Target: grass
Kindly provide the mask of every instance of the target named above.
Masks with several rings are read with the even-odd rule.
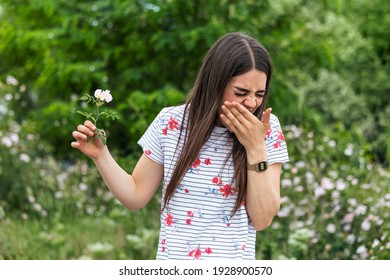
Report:
[[[76,219],[69,219],[61,221],[51,222],[44,220],[32,220],[10,219],[0,220],[0,259],[11,260],[58,260],[81,259],[154,259],[155,257],[158,239],[158,229],[146,229],[144,222],[148,220],[145,216],[149,213],[142,212],[128,213],[119,219],[115,219],[106,217],[97,217],[87,216]],[[139,220],[144,224],[139,228]]]

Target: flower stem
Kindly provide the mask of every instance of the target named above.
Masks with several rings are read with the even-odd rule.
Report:
[[[99,105],[97,105],[97,114],[95,122],[95,126],[97,126],[97,121],[99,117],[100,113],[99,112]]]

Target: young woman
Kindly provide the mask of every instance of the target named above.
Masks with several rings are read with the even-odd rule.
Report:
[[[271,60],[265,48],[254,39],[241,33],[229,33],[218,40],[207,53],[187,102],[182,105],[164,108],[155,119],[138,142],[144,151],[131,175],[126,172],[115,162],[108,149],[98,138],[88,143],[87,136],[94,136],[95,127],[89,120],[78,126],[72,136],[77,140],[70,145],[92,158],[109,189],[124,206],[131,210],[140,209],[148,203],[162,181],[163,195],[161,210],[161,225],[157,259],[204,259],[208,258],[223,259],[255,259],[255,248],[256,230],[262,230],[270,225],[279,208],[280,192],[280,180],[282,164],[289,160],[285,140],[277,117],[271,113],[271,109],[265,109],[272,69]]]

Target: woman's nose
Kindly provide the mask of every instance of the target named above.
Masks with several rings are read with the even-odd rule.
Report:
[[[248,110],[252,110],[256,108],[257,104],[257,102],[256,97],[248,97],[248,98],[244,100],[244,104],[243,104]]]

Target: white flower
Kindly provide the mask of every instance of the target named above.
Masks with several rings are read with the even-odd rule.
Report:
[[[19,158],[21,161],[28,162],[30,161],[30,158],[27,154],[23,153],[19,155]]]
[[[347,236],[347,241],[349,244],[353,244],[355,242],[356,238],[353,234],[351,234]]]
[[[3,142],[1,143],[7,147],[11,147],[13,143],[12,142],[11,138],[10,138],[6,136],[4,137],[3,137],[1,142]]]
[[[376,239],[375,239],[372,245],[373,248],[377,247],[380,243],[380,241]]]
[[[298,172],[298,168],[297,167],[294,167],[291,169],[291,173],[296,174]]]
[[[363,205],[360,205],[356,208],[355,213],[357,215],[363,215],[365,214],[367,210],[367,206]]]
[[[33,206],[39,213],[42,209],[42,206],[38,203],[34,203]]]
[[[356,253],[358,253],[361,257],[361,258],[365,259],[366,258],[368,254],[367,249],[364,245],[362,245],[358,247],[356,251]]]
[[[361,228],[365,231],[366,231],[370,230],[371,226],[370,221],[369,223],[368,219],[364,219],[361,225]]]
[[[18,143],[19,142],[19,138],[18,134],[12,133],[10,136],[11,139],[13,143]]]
[[[344,180],[340,179],[339,178],[336,182],[336,189],[340,191],[344,190],[346,187],[347,186]]]
[[[35,200],[34,196],[30,195],[28,197],[28,201],[31,203],[35,203]]]
[[[346,201],[352,206],[356,206],[357,204],[357,200],[354,198],[350,198]]]
[[[6,95],[5,93],[5,100],[7,101],[11,101],[13,99],[13,95],[11,93],[7,93]]]
[[[94,243],[92,244],[88,244],[87,249],[88,247],[88,251],[95,253],[105,253],[111,251],[113,249],[113,245],[109,243]]]
[[[306,172],[306,178],[307,184],[312,184],[314,181],[314,177],[313,173],[309,172]]]
[[[97,89],[94,94],[94,96],[98,99],[102,101],[106,101],[108,103],[113,100],[111,93],[110,95],[110,90],[105,90]]]
[[[105,90],[104,92],[105,100],[108,104],[111,100],[112,101],[113,98],[112,95],[111,95],[109,90]]]
[[[353,144],[348,144],[347,148],[344,150],[344,154],[347,156],[352,156],[354,152],[354,148]]]
[[[85,183],[80,183],[79,188],[80,190],[85,191],[89,188],[88,187]]]
[[[280,198],[280,204],[283,204],[289,201],[289,198],[286,196],[284,196]]]
[[[326,193],[325,189],[324,189],[320,186],[316,186],[314,189],[314,196],[317,198],[325,194]]]
[[[55,191],[55,197],[56,199],[60,199],[64,196],[63,195],[61,191],[57,191],[56,193]]]
[[[328,233],[335,233],[336,231],[336,226],[334,224],[330,223],[331,224],[328,224],[326,229]]]
[[[299,178],[301,177],[295,177],[293,181],[294,186],[295,185],[298,185],[299,184],[301,179]]]
[[[11,76],[7,76],[6,80],[7,84],[16,86],[17,84],[18,86],[18,82],[16,78],[10,75]]]
[[[104,99],[103,91],[101,89],[97,89],[94,94],[95,97],[103,101]]]
[[[292,186],[292,182],[291,179],[285,178],[286,179],[282,179],[281,184],[283,187],[290,187]]]
[[[338,201],[338,200],[340,197],[340,192],[336,190],[331,192],[333,193],[331,194],[333,199],[336,201]]]
[[[282,217],[286,217],[289,216],[290,212],[290,208],[286,206],[279,210],[278,215],[278,216],[284,218]]]
[[[321,181],[321,187],[327,190],[330,190],[334,188],[334,185],[330,179],[325,177],[326,178],[322,178]]]
[[[343,228],[344,231],[347,232],[351,230],[351,224],[346,224]]]
[[[349,213],[345,215],[343,219],[343,222],[346,223],[351,223],[353,221],[354,215],[353,213]]]

